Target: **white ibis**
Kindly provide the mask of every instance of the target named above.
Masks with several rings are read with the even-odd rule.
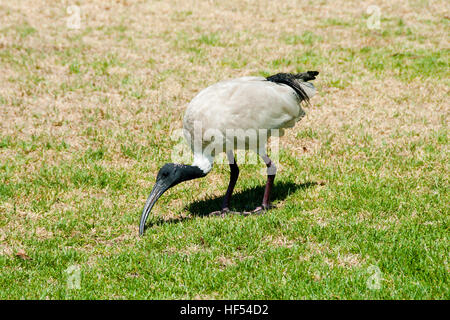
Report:
[[[189,104],[184,117],[183,126],[187,140],[193,152],[194,159],[192,165],[167,163],[158,172],[155,184],[146,202],[140,221],[139,234],[143,234],[146,221],[154,204],[165,191],[181,182],[206,176],[212,168],[213,162],[218,150],[226,152],[231,172],[229,184],[222,204],[221,213],[225,213],[229,211],[231,196],[239,174],[239,169],[234,158],[234,149],[251,149],[261,156],[267,167],[267,181],[261,206],[251,212],[256,213],[270,208],[270,194],[274,181],[276,170],[275,166],[266,153],[267,140],[270,136],[271,130],[279,129],[283,135],[283,129],[293,127],[305,114],[301,106],[302,102],[309,103],[309,99],[314,95],[316,91],[313,85],[307,81],[314,80],[318,74],[317,70],[303,73],[297,74],[280,73],[266,78],[262,77],[245,77],[219,82],[201,91]],[[252,144],[247,141],[235,142],[246,137],[234,136],[230,137],[228,132],[239,129],[243,132],[265,130],[269,133],[263,137],[256,135],[257,143]]]

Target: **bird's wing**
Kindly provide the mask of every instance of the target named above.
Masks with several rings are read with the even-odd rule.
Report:
[[[291,127],[305,114],[293,89],[289,86],[268,81],[262,77],[246,77],[219,82],[201,91],[190,103],[185,113],[184,125],[187,130],[191,130],[195,121],[200,121],[203,131],[209,129],[217,129],[224,133],[226,129],[256,129],[279,129]]]

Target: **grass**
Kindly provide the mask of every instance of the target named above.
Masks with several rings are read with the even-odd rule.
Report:
[[[81,1],[81,30],[66,29],[66,9],[63,4],[43,11],[23,0],[0,5],[0,82],[0,299],[449,299],[449,193],[448,142],[449,90],[448,11],[444,0],[427,4],[410,1],[403,5],[380,2],[380,30],[367,28],[366,7],[357,1],[322,1],[313,8],[308,4],[268,2],[250,3],[239,1],[193,3],[189,1],[144,3],[132,1],[108,3]],[[228,166],[216,165],[206,178],[182,184],[164,194],[154,209],[143,238],[137,236],[140,213],[153,184],[158,167],[171,160],[171,154],[178,141],[171,139],[171,133],[181,126],[185,106],[200,89],[225,78],[313,70],[321,72],[315,83],[319,91],[306,111],[308,115],[283,137],[273,198],[276,208],[260,216],[208,217],[204,215],[219,208],[228,183]],[[260,165],[240,164],[241,173],[231,206],[236,210],[253,209],[261,201],[265,179]],[[68,286],[74,267],[80,275],[79,289]],[[376,289],[369,284],[378,279]]]

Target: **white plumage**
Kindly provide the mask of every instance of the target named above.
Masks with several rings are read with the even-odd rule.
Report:
[[[194,150],[192,140],[195,135],[194,128],[195,123],[199,124],[202,130],[202,152],[194,152],[194,165],[199,166],[206,174],[211,169],[214,156],[203,152],[209,145],[209,150],[222,150],[227,151],[239,149],[239,146],[245,146],[246,150],[251,146],[243,141],[232,143],[229,135],[225,134],[227,130],[268,130],[268,139],[271,129],[280,129],[280,137],[285,133],[283,129],[292,127],[305,115],[296,92],[290,86],[269,81],[262,77],[243,77],[219,82],[204,89],[195,96],[188,106],[184,117],[183,126],[188,134],[186,138]],[[304,82],[299,84],[310,98],[315,95],[316,90],[311,83]],[[254,151],[261,155],[265,155],[266,141],[257,140],[258,148]],[[209,131],[215,133],[214,138],[204,134]],[[210,143],[217,143],[217,139],[220,144],[214,147]],[[222,140],[218,138],[217,133],[222,134]],[[229,146],[233,146],[232,150]]]

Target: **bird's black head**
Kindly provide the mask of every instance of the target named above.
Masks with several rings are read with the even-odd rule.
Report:
[[[144,231],[145,223],[153,206],[159,198],[165,191],[181,182],[197,178],[203,177],[206,175],[201,169],[196,166],[185,165],[181,164],[167,163],[160,169],[157,175],[156,182],[148,198],[143,211],[140,221],[140,225],[139,232],[141,236]]]
[[[180,175],[181,177],[181,170],[179,170],[179,165],[172,163],[167,163],[160,169],[157,175],[156,181],[157,185],[159,182],[160,184],[168,187],[169,188],[178,183],[181,182]]]

